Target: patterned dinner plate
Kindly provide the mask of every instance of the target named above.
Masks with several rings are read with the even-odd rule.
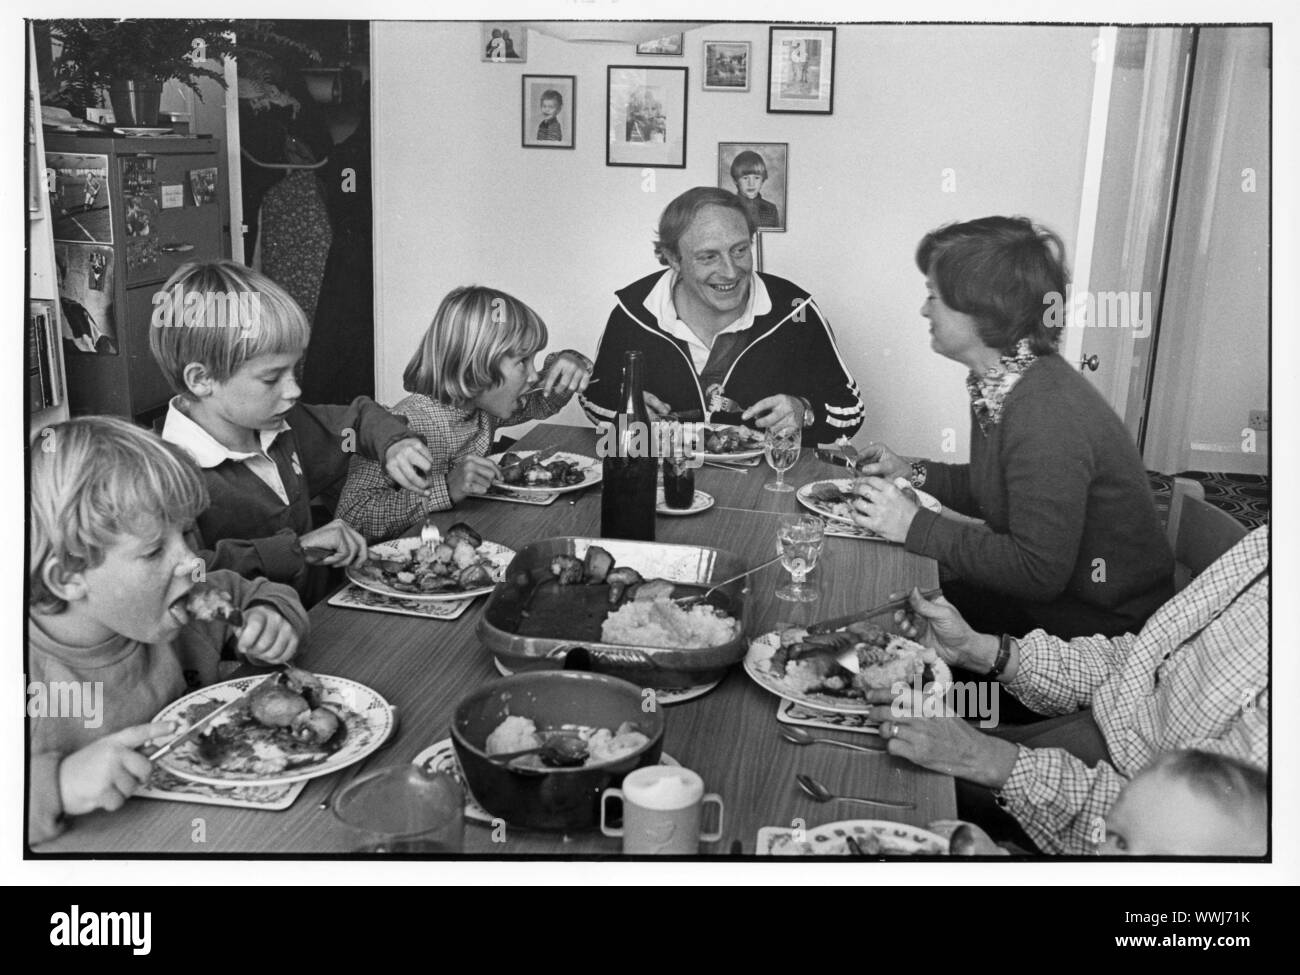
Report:
[[[899,822],[876,820],[850,820],[835,822],[799,831],[786,827],[765,827],[759,830],[756,850],[759,855],[788,856],[850,856],[857,855],[848,847],[847,838],[851,836],[867,856],[947,855],[949,846],[947,840],[931,831]]]
[[[394,724],[393,711],[387,701],[373,689],[345,678],[316,674],[324,688],[322,701],[342,715],[346,728],[345,740],[336,751],[276,772],[239,771],[207,764],[199,760],[193,741],[181,744],[158,759],[156,764],[168,772],[185,779],[216,786],[244,785],[279,786],[327,775],[358,762],[380,747],[392,732]],[[238,697],[254,685],[266,679],[267,675],[263,673],[238,678],[197,690],[164,707],[152,720],[186,723],[185,714],[196,705],[225,703]],[[239,718],[237,706],[216,719],[210,727],[215,728]]]
[[[603,466],[600,460],[588,456],[561,451],[547,453],[546,457],[547,461],[563,461],[575,464],[584,477],[581,481],[567,485],[558,485],[546,483],[532,484],[505,484],[499,481],[494,483],[520,494],[559,494],[583,490],[601,481],[603,477]],[[537,451],[522,450],[510,452],[523,459],[531,458]],[[499,464],[505,453],[492,454],[489,459]]]
[[[851,478],[838,478],[814,481],[799,487],[796,494],[799,503],[820,516],[842,523],[856,526],[849,509],[848,502],[827,502],[814,496],[817,491],[824,487],[833,488],[843,494],[849,494],[855,480]],[[921,507],[936,513],[942,513],[942,504],[930,494],[910,487],[901,477],[900,481],[916,494],[917,500]],[[883,537],[863,528],[861,537],[884,541]]]
[[[493,542],[485,541],[477,549],[478,553],[489,560],[493,583],[466,590],[459,589],[433,593],[412,593],[397,589],[381,579],[366,575],[358,566],[347,566],[346,571],[347,578],[354,584],[369,591],[401,600],[430,601],[447,601],[471,599],[492,592],[497,582],[504,578],[505,571],[516,554],[514,550]],[[406,537],[369,546],[370,559],[389,559],[400,561],[409,559],[414,551],[420,547],[422,541],[417,537]]]

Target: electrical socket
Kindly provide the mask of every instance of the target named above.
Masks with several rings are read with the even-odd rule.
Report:
[[[1264,432],[1269,430],[1270,426],[1270,415],[1268,410],[1251,410],[1248,415],[1248,428],[1258,431]]]

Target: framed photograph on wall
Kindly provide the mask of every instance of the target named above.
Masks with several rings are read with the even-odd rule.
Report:
[[[682,56],[684,52],[684,36],[681,32],[635,45],[637,55],[671,56]]]
[[[769,41],[768,84],[767,112],[771,113],[828,114],[833,113],[833,89],[835,46],[835,27],[771,27]]]
[[[522,77],[522,147],[529,148],[573,149],[575,145],[575,132],[576,76],[526,75]]]
[[[722,91],[743,92],[750,90],[750,78],[752,45],[748,42],[718,41],[704,41],[704,58],[703,91]]]
[[[481,61],[492,62],[526,63],[527,59],[527,28],[525,24],[516,22],[504,23],[486,23],[481,24]]]
[[[756,226],[760,231],[787,231],[788,143],[718,143],[718,187],[736,193],[753,218]]]
[[[648,68],[632,65],[609,65],[607,69],[607,166],[686,168],[688,68]]]

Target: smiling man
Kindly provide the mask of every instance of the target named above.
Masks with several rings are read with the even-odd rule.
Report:
[[[863,406],[856,384],[843,363],[830,329],[810,295],[789,281],[753,270],[752,243],[756,227],[737,195],[712,187],[694,187],[673,200],[660,217],[655,255],[667,267],[620,290],[597,352],[591,388],[581,402],[592,421],[611,421],[616,412],[624,351],[640,350],[646,358],[646,400],[653,417],[671,412],[681,419],[721,423],[746,422],[761,429],[802,428],[804,444],[823,443],[854,434],[863,422]]]

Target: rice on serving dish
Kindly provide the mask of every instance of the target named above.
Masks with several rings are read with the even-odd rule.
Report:
[[[739,629],[736,619],[707,604],[699,604],[685,610],[666,596],[652,600],[628,602],[607,617],[602,626],[601,641],[607,643],[673,649],[699,649],[720,646],[736,638]]]

